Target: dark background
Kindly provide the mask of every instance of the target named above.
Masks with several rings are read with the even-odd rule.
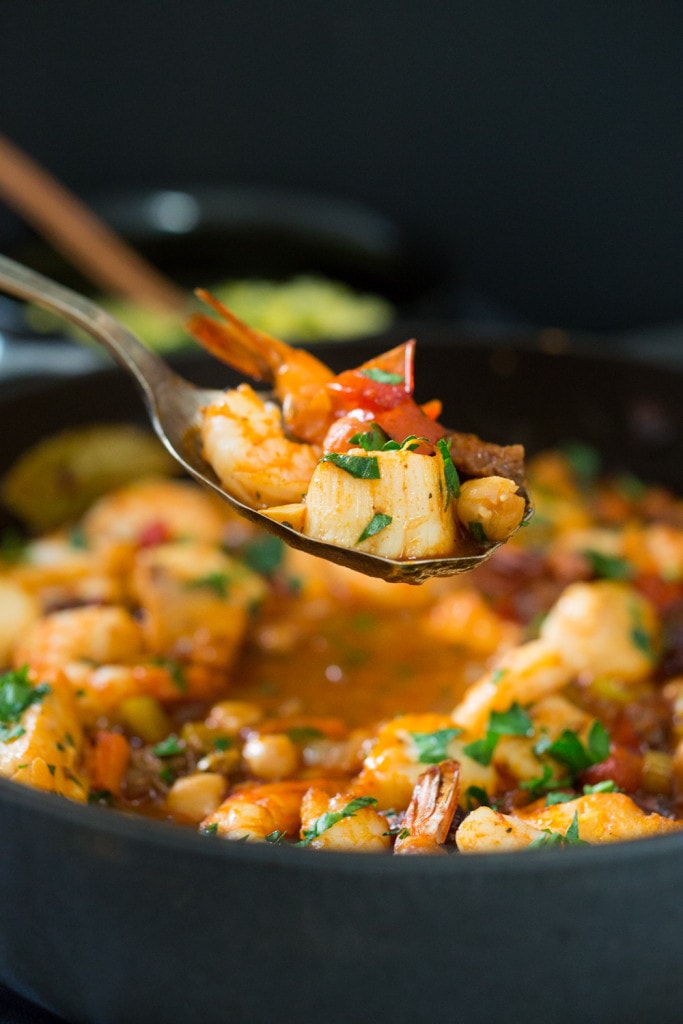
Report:
[[[683,320],[683,3],[515,3],[346,0],[337,3],[266,0],[118,0],[0,0],[0,128],[82,195],[129,187],[198,183],[277,186],[319,190],[368,203],[404,226],[416,251],[438,262],[447,286],[444,315],[499,317],[503,320],[607,331]],[[0,204],[0,248],[12,240],[18,225]]]

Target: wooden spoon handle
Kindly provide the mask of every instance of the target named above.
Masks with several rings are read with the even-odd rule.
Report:
[[[99,287],[144,305],[182,313],[187,307],[189,301],[180,288],[168,280],[125,242],[64,186],[7,138],[0,134],[0,197],[67,259]]]

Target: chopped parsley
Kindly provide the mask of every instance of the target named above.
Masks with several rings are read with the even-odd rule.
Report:
[[[592,765],[600,763],[609,756],[610,748],[610,735],[600,721],[596,720],[591,725],[585,746],[574,730],[565,729],[556,740],[550,742],[547,737],[542,737],[536,745],[535,751],[538,755],[547,754],[566,766],[574,776]]]
[[[491,806],[491,802],[486,790],[481,787],[474,785],[470,785],[465,792],[466,807],[469,812],[479,807]]]
[[[484,766],[489,766],[500,736],[508,735],[532,737],[535,732],[529,714],[515,702],[506,712],[493,711],[490,715],[487,730],[483,738],[466,745],[463,749],[468,756]]]
[[[321,462],[330,462],[339,468],[347,472],[352,476],[359,479],[380,479],[380,472],[378,459],[373,456],[363,456],[330,452],[322,456]]]
[[[451,439],[440,438],[437,442],[436,446],[443,460],[444,474],[447,489],[446,504],[447,509],[452,495],[456,499],[460,493],[460,482],[458,473],[450,453]]]
[[[478,543],[482,544],[486,544],[488,541],[483,525],[480,521],[475,521],[468,522],[468,527],[469,531]]]
[[[383,450],[385,445],[389,441],[388,436],[377,424],[373,422],[368,431],[360,432],[353,435],[350,439],[350,443],[361,447],[366,451],[372,451]]]
[[[454,727],[435,730],[429,733],[411,733],[410,735],[416,749],[418,763],[431,764],[437,764],[448,757],[447,747],[450,742],[462,733],[462,729]]]
[[[591,785],[584,785],[582,794],[587,795],[599,793],[616,792],[623,792],[612,779],[606,779]]]
[[[648,659],[653,660],[655,656],[650,635],[646,629],[642,621],[641,609],[632,603],[630,611],[632,622],[632,626],[630,634],[632,642]]]
[[[269,533],[264,533],[264,535],[246,544],[242,551],[242,557],[249,568],[262,575],[271,575],[282,563],[285,551],[285,543],[278,537]]]
[[[571,778],[555,779],[551,766],[548,764],[543,764],[542,776],[537,776],[532,778],[520,781],[519,785],[521,789],[527,790],[532,799],[538,799],[547,794],[553,791],[565,789],[571,786]]]
[[[588,549],[581,552],[589,562],[593,575],[601,578],[617,580],[627,580],[633,577],[634,573],[633,567],[625,558],[604,554],[598,551]]]
[[[363,530],[356,542],[358,544],[377,534],[391,524],[392,516],[379,512],[374,514],[370,521]]]
[[[368,431],[356,433],[350,439],[351,444],[355,444],[367,451],[380,451],[385,452],[402,450],[406,449],[412,452],[428,439],[412,434],[408,436],[401,442],[389,438],[379,425],[373,422]]]
[[[180,663],[174,659],[169,659],[162,656],[156,656],[151,659],[151,663],[167,670],[173,683],[180,692],[187,692],[188,688],[188,683],[182,667]]]
[[[114,806],[114,797],[110,790],[106,789],[90,789],[87,799],[89,804],[95,804],[105,806]]]
[[[213,739],[213,746],[216,751],[223,752],[232,748],[234,740],[229,736],[218,736]]]
[[[178,738],[175,734],[171,734],[153,747],[153,753],[158,757],[163,758],[178,755],[183,753],[185,749],[185,745],[183,741]]]
[[[274,845],[281,845],[286,837],[286,832],[283,830],[275,830],[268,834],[264,838],[266,843]]]
[[[293,726],[286,730],[287,737],[294,743],[304,745],[310,742],[324,738],[324,733],[319,729],[312,726],[304,725],[302,726]]]
[[[556,846],[589,845],[579,837],[578,815],[576,811],[565,834],[547,829],[543,830],[544,834],[536,838],[529,844],[529,848],[537,848],[551,846]]]
[[[376,805],[377,801],[374,797],[360,796],[352,800],[340,811],[333,812],[327,811],[315,820],[311,828],[305,830],[303,838],[297,845],[302,846],[308,845],[315,839],[331,828],[343,819],[354,816],[357,811],[368,806]]]
[[[383,370],[377,366],[360,370],[360,375],[379,383],[396,385],[405,383],[405,379],[403,375],[398,374]]]
[[[32,705],[41,701],[50,690],[48,684],[42,683],[34,686],[28,678],[28,666],[26,665],[18,669],[6,673],[0,676],[0,742],[8,742],[24,734],[25,730],[20,721],[25,710]]]
[[[422,443],[428,440],[413,434],[408,436],[401,442],[390,440],[385,443],[382,449],[384,451],[397,451],[402,450],[413,451],[417,449]]]
[[[207,835],[216,835],[218,830],[218,823],[214,822],[203,826],[199,830],[200,834]]]
[[[80,526],[74,526],[69,532],[68,538],[70,546],[78,550],[86,550],[88,547],[88,540],[84,529]]]
[[[207,589],[212,591],[218,597],[222,599],[227,598],[230,588],[230,579],[227,573],[223,572],[212,572],[188,581],[185,585],[187,589]]]

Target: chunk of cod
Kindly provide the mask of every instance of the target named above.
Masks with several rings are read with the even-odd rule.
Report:
[[[21,717],[22,734],[0,743],[0,775],[35,788],[50,791],[80,802],[86,802],[88,794],[87,781],[80,765],[83,747],[83,733],[77,712],[75,698],[67,683],[53,680],[43,698],[27,707]]]
[[[405,450],[366,452],[362,449],[352,449],[348,454],[359,459],[376,459],[380,478],[355,477],[332,461],[321,461],[316,467],[306,495],[302,530],[306,534],[329,543],[393,559],[441,557],[453,554],[456,545],[457,527],[444,476],[442,459]],[[384,524],[374,533],[371,525]]]

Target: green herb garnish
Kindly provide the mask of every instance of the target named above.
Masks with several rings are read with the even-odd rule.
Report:
[[[382,531],[392,522],[392,516],[382,513],[375,513],[358,538],[356,542],[358,544]]]
[[[25,730],[19,722],[25,710],[32,705],[41,701],[50,691],[48,684],[42,683],[34,686],[28,678],[28,665],[6,673],[0,676],[0,742],[8,742],[24,734]]]
[[[350,439],[350,443],[361,447],[366,451],[371,451],[384,450],[385,444],[389,442],[388,435],[377,425],[379,424],[372,422],[369,430],[354,434]]]
[[[222,752],[231,749],[234,743],[232,737],[228,736],[218,736],[213,739],[213,746],[215,750]]]
[[[506,712],[493,711],[490,716],[487,730],[484,737],[465,746],[463,750],[470,757],[485,766],[489,765],[500,737],[505,735],[532,736],[535,731],[529,715],[515,702]]]
[[[530,843],[528,848],[537,848],[551,846],[556,846],[589,845],[583,840],[579,838],[578,814],[575,812],[570,825],[565,834],[548,829],[544,830],[544,835],[536,838]]]
[[[443,460],[444,474],[447,489],[446,506],[448,508],[451,496],[457,498],[460,493],[460,482],[458,473],[450,453],[451,440],[442,438],[437,441],[436,446]]]
[[[242,557],[249,568],[262,575],[270,575],[279,567],[283,560],[285,552],[285,544],[280,538],[265,532],[263,536],[246,544],[242,551]]]
[[[361,375],[376,382],[395,385],[404,383],[405,379],[403,375],[398,374],[383,370],[377,367],[371,367],[359,371]]]
[[[462,729],[456,727],[439,729],[429,733],[411,733],[410,735],[416,749],[419,763],[432,764],[437,764],[448,757],[447,747],[450,742],[462,733]]]
[[[227,573],[223,572],[211,572],[188,581],[185,585],[187,589],[207,589],[212,591],[218,597],[222,599],[227,598],[230,588],[230,579]]]
[[[621,557],[604,554],[598,551],[588,549],[581,552],[588,561],[595,576],[606,579],[625,580],[632,578],[634,574],[634,568],[627,560]]]
[[[163,758],[178,755],[183,753],[185,749],[185,745],[183,741],[178,738],[175,734],[171,734],[167,738],[156,744],[153,748],[153,753],[158,757]]]
[[[188,683],[182,667],[180,663],[174,659],[169,659],[162,656],[155,656],[150,659],[151,664],[164,668],[169,674],[173,683],[180,692],[187,692],[188,688]]]
[[[546,753],[563,764],[575,775],[595,764],[601,763],[608,757],[610,749],[610,740],[609,735],[603,724],[596,719],[591,726],[585,746],[574,731],[565,729],[555,741],[548,743],[547,740],[537,745],[536,753]]]
[[[378,460],[375,456],[362,456],[329,452],[322,456],[320,462],[330,462],[354,477],[360,479],[380,479],[380,472]]]
[[[343,819],[351,817],[360,809],[377,804],[377,799],[367,796],[361,796],[350,801],[341,811],[333,812],[328,811],[315,820],[311,828],[305,830],[303,838],[297,845],[306,846]]]
[[[316,740],[324,739],[324,733],[316,727],[303,725],[305,726],[293,726],[286,730],[286,734],[291,741],[297,744],[303,745]]]

